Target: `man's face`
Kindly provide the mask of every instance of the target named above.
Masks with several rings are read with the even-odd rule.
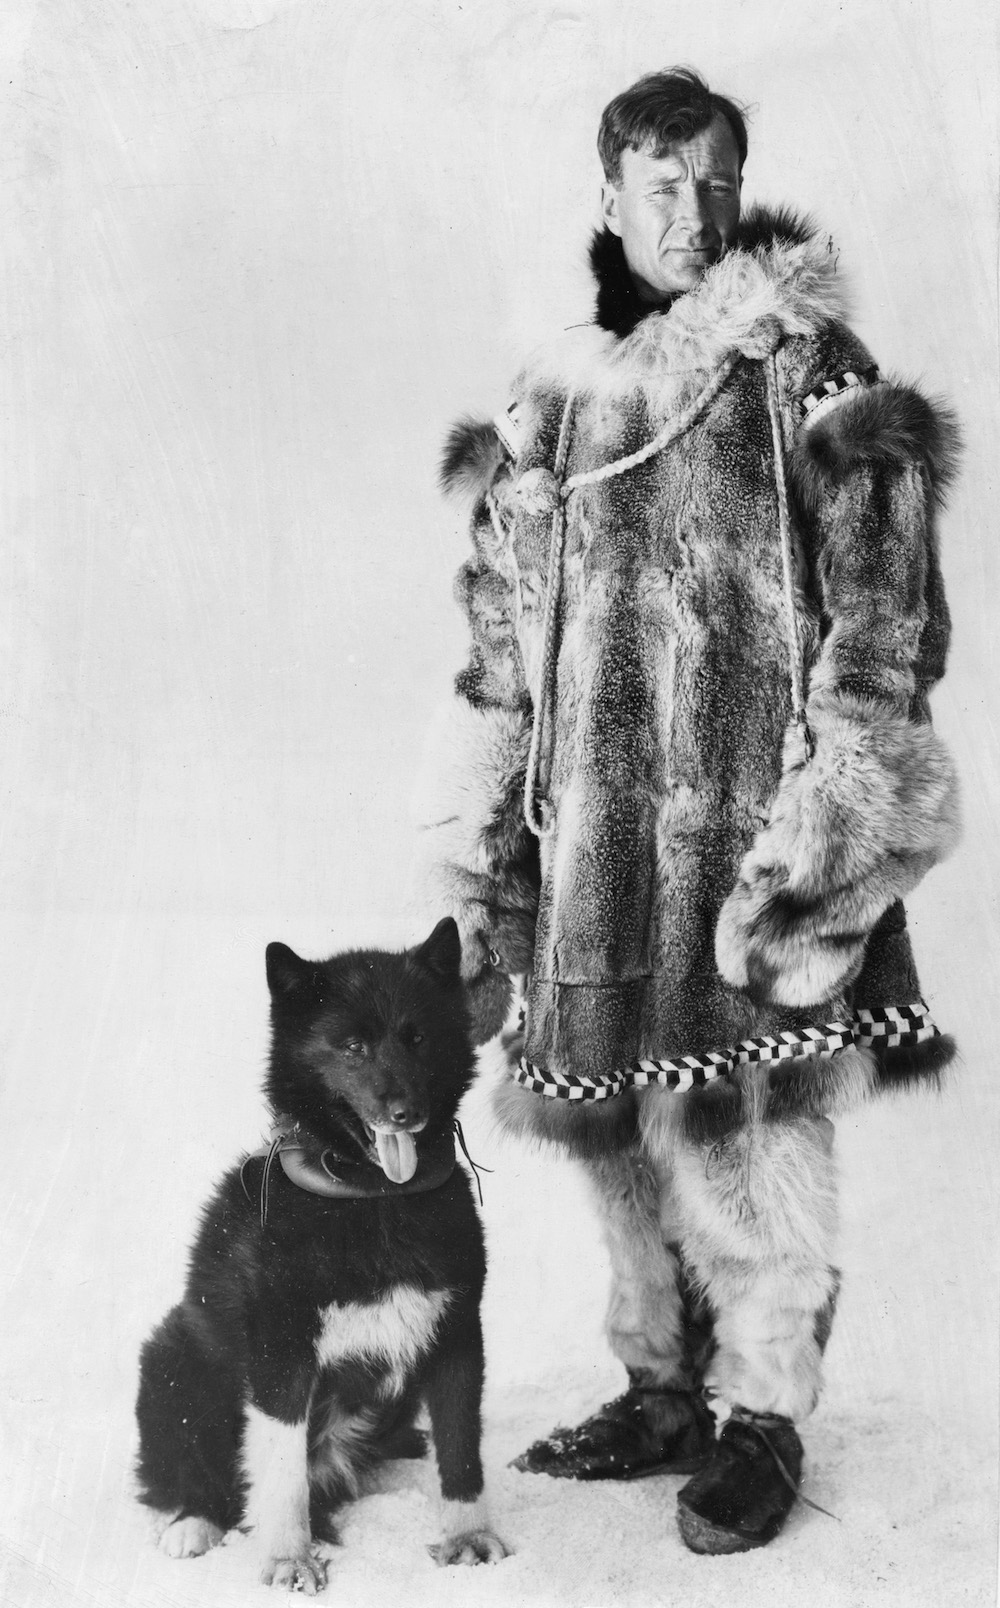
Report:
[[[626,261],[643,300],[653,305],[694,287],[734,240],[739,218],[741,181],[735,136],[721,114],[699,134],[671,145],[666,155],[654,157],[648,149],[623,151],[619,186],[605,183],[602,194],[604,222],[622,241]]]

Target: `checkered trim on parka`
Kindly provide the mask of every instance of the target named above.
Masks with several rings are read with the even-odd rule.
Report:
[[[828,378],[798,399],[796,405],[799,422],[806,424],[811,422],[819,409],[825,410],[824,405],[836,400],[842,400],[851,390],[881,383],[878,367],[874,365],[859,372],[853,370]]]
[[[612,1072],[587,1076],[548,1071],[522,1058],[513,1074],[515,1081],[534,1093],[571,1101],[605,1100],[628,1089],[656,1085],[679,1093],[732,1075],[740,1066],[813,1056],[829,1057],[848,1047],[876,1047],[884,1049],[911,1046],[941,1035],[925,1004],[919,1002],[905,1006],[858,1009],[850,1023],[834,1023],[741,1040],[739,1045],[717,1052],[666,1059],[644,1059]]]

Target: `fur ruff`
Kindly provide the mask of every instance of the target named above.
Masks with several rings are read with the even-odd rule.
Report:
[[[788,735],[784,774],[766,826],[743,861],[737,884],[722,909],[716,931],[716,960],[723,978],[756,999],[804,1009],[839,996],[861,970],[868,935],[883,912],[954,848],[959,832],[957,781],[950,755],[928,725],[917,725],[865,700],[830,696],[809,709],[817,749],[811,763],[803,763],[798,732]]]
[[[620,338],[630,335],[638,323],[649,314],[650,308],[640,297],[626,262],[621,238],[605,227],[594,231],[589,252],[590,265],[597,282],[595,321],[602,329],[610,331]],[[783,207],[772,209],[756,206],[749,209],[741,219],[733,249],[749,253],[779,245],[802,245],[812,240],[816,232],[811,220]]]
[[[712,372],[734,352],[754,361],[767,356],[789,337],[812,335],[846,313],[846,293],[832,254],[812,241],[790,244],[779,242],[750,251],[734,248],[709,270],[695,289],[676,299],[666,311],[647,313],[623,339],[595,326],[572,332],[540,351],[527,366],[520,384],[584,391],[611,404],[641,389],[645,392],[652,415],[663,418],[676,406],[678,374]]]
[[[813,334],[845,313],[846,292],[830,250],[814,241],[812,226],[789,211],[756,209],[748,213],[734,248],[706,273],[699,286],[660,311],[649,311],[637,298],[622,257],[620,240],[606,231],[596,234],[590,256],[599,278],[598,323],[570,330],[538,351],[528,362],[515,388],[522,400],[538,386],[587,393],[610,406],[628,395],[644,389],[652,415],[663,418],[689,398],[678,387],[678,376],[715,370],[733,351],[753,360],[769,355],[788,337]],[[478,499],[488,490],[509,458],[491,422],[466,417],[453,424],[444,447],[439,479],[446,493]]]
[[[961,453],[961,434],[953,411],[939,399],[928,401],[918,390],[901,382],[883,382],[870,387],[856,389],[845,394],[813,424],[807,423],[800,432],[788,466],[805,506],[815,508],[832,487],[838,486],[857,466],[884,464],[901,469],[915,461],[923,463],[937,500],[942,501],[957,472]]]

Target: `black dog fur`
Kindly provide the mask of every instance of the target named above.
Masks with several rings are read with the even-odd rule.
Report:
[[[441,1483],[444,1534],[431,1553],[439,1563],[495,1561],[507,1551],[489,1527],[481,1501],[480,1417],[483,1359],[479,1306],[485,1275],[484,1240],[467,1174],[458,1166],[439,1184],[434,1171],[447,1171],[456,1109],[474,1074],[456,927],[447,917],[420,948],[401,954],[362,950],[308,963],[279,943],[267,949],[273,1039],[265,1092],[285,1132],[293,1126],[298,1159],[318,1173],[354,1178],[373,1192],[360,1198],[330,1198],[292,1181],[278,1156],[267,1175],[262,1154],[228,1170],[206,1208],[191,1255],[186,1293],[143,1346],[138,1404],[140,1500],[169,1516],[159,1544],[173,1557],[202,1553],[236,1525],[254,1529],[262,1550],[261,1579],[312,1594],[325,1583],[326,1565],[313,1543],[336,1540],[330,1512],[358,1492],[364,1472],[386,1457],[422,1455],[426,1438],[412,1424],[422,1401],[428,1409]],[[412,1193],[425,1175],[434,1187]]]

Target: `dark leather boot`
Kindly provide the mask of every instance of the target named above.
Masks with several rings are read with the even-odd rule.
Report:
[[[687,1473],[701,1466],[714,1445],[714,1420],[701,1397],[686,1389],[646,1388],[633,1383],[627,1391],[575,1428],[558,1427],[549,1437],[537,1442],[509,1465],[522,1471],[578,1480],[629,1479],[662,1472]]]
[[[803,1446],[790,1420],[772,1415],[755,1415],[738,1408],[722,1428],[712,1456],[705,1465],[678,1493],[678,1522],[682,1539],[691,1550],[703,1554],[722,1554],[749,1550],[769,1543],[779,1532],[797,1498],[802,1470]]]

